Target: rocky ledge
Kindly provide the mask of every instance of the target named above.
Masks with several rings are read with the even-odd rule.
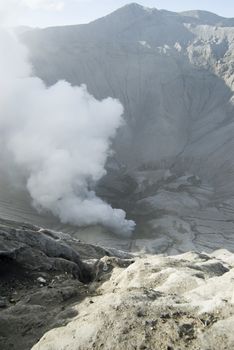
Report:
[[[30,225],[0,220],[0,348],[4,350],[12,349],[23,350],[76,350],[102,349],[125,350],[131,349],[174,350],[178,349],[205,350],[229,350],[234,348],[234,269],[234,255],[226,250],[218,250],[211,254],[190,252],[175,256],[155,255],[134,256],[117,250],[85,244],[65,234],[46,230]]]
[[[37,342],[44,333],[50,329],[63,325],[78,313],[71,307],[96,291],[90,287],[93,281],[99,281],[100,259],[105,256],[114,256],[122,259],[131,258],[130,254],[111,249],[106,249],[93,245],[86,244],[66,234],[42,229],[32,225],[14,222],[0,219],[0,350],[28,350]]]
[[[152,256],[138,257],[129,267],[118,266],[115,259],[104,257],[105,265],[114,267],[109,279],[103,282],[96,290],[96,295],[87,298],[72,308],[78,314],[66,326],[55,329],[46,334],[32,350],[71,350],[106,349],[126,350],[130,349],[167,350],[186,349],[197,350],[234,349],[234,337],[233,333],[234,325],[234,256],[227,251],[221,250],[209,255],[190,252],[182,255],[170,257],[160,256]]]

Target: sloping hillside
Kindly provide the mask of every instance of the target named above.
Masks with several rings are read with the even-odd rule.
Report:
[[[209,251],[222,246],[233,250],[234,212],[234,151],[233,62],[234,28],[232,19],[226,19],[210,13],[199,11],[178,14],[154,9],[148,9],[136,4],[130,4],[105,17],[85,25],[52,28],[24,32],[22,39],[30,49],[31,60],[36,74],[50,85],[60,79],[66,79],[72,84],[87,84],[89,91],[100,99],[109,96],[118,97],[125,107],[125,123],[114,142],[115,156],[108,165],[108,175],[98,186],[97,191],[110,202],[127,210],[129,217],[137,221],[137,229],[131,241],[131,249],[140,249],[145,246],[147,250],[172,253],[192,249],[205,249]]]

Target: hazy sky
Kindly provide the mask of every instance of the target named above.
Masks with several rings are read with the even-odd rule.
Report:
[[[12,3],[10,12],[17,10],[18,23],[33,26],[38,26],[61,25],[70,24],[85,23],[107,14],[124,5],[135,1],[119,0],[0,0],[0,7],[9,7]],[[199,9],[211,11],[226,17],[234,17],[234,0],[138,0],[137,3],[150,7],[155,7],[159,9],[165,9],[173,11],[182,11],[192,9]]]

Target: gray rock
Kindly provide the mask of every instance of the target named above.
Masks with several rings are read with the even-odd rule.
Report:
[[[7,299],[4,297],[5,298],[1,297],[0,298],[0,308],[3,308],[7,307]]]
[[[126,267],[130,262],[119,258],[126,256],[130,258],[130,254],[122,253],[116,250],[112,251],[96,246],[83,243],[66,234],[42,229],[32,225],[19,223],[0,219],[0,336],[0,349],[28,350],[48,330],[52,328],[65,325],[70,320],[77,315],[77,311],[72,307],[74,302],[78,303],[86,297],[96,293],[96,289],[100,283],[93,284],[93,291],[89,284],[97,275],[97,266],[102,265],[102,260],[98,263],[99,259],[105,256],[116,256],[116,258],[106,257],[107,261]],[[108,276],[107,272],[103,271],[98,274],[100,282],[102,275]]]
[[[66,244],[65,242],[54,239],[47,234],[38,231],[37,228],[29,230],[16,229],[4,226],[5,227],[0,227],[0,257],[1,261],[6,261],[10,264],[11,261],[17,264],[24,269],[28,271],[57,271],[70,273],[82,281],[90,281],[90,273],[87,266],[83,264],[78,253],[71,247]]]

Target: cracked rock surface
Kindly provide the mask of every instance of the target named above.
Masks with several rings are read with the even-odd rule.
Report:
[[[234,269],[234,259],[232,254],[224,250],[219,250],[210,255],[190,252],[177,256],[166,257],[162,256],[145,256],[137,258],[127,267],[119,266],[115,264],[109,279],[103,282],[97,290],[97,295],[86,299],[74,307],[78,314],[75,318],[64,327],[55,329],[44,335],[37,345],[33,346],[33,350],[76,350],[103,349],[124,350],[137,349],[160,350],[176,349],[209,350],[228,350],[234,348],[234,338],[232,330],[234,326],[234,291],[233,287]],[[109,265],[114,263],[109,259]],[[108,259],[104,259],[107,264]]]

